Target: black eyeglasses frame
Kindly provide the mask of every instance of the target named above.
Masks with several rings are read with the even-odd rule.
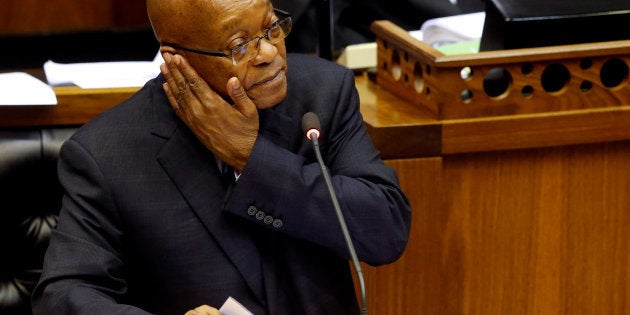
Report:
[[[247,45],[253,41],[258,40],[257,47],[262,39],[264,38],[269,41],[269,35],[270,31],[274,26],[265,29],[264,34],[253,38],[236,46],[231,50],[229,54],[224,52],[207,50],[192,48],[184,46],[171,42],[167,42],[161,43],[161,46],[168,46],[176,49],[180,49],[186,51],[198,54],[217,57],[224,57],[232,59],[233,65],[237,64],[233,57],[235,51]],[[274,13],[280,18],[274,23],[280,25],[281,22],[286,22],[287,19],[292,26],[291,13],[275,8],[274,9]],[[288,36],[288,31],[285,37]],[[289,31],[291,30],[290,26]]]

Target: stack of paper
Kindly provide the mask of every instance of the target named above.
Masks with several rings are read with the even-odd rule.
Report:
[[[485,12],[472,13],[443,17],[426,20],[421,27],[422,37],[423,41],[435,47],[438,47],[447,44],[459,43],[466,41],[480,40],[483,32],[485,17]]]
[[[107,62],[80,63],[64,64],[48,61],[44,65],[44,69],[48,83],[53,86],[64,85],[76,85],[82,88],[104,88],[127,87],[138,87],[143,86],[146,82],[159,74],[159,65],[164,62],[159,52],[153,61],[129,61]]]
[[[9,73],[4,73],[0,74],[0,105],[53,105],[57,104],[56,96],[52,88],[40,80],[24,72],[13,72]]]

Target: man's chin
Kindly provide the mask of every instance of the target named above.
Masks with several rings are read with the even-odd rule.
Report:
[[[249,95],[252,100],[258,109],[264,109],[273,107],[282,101],[286,96],[286,87],[280,91],[276,90],[270,91],[267,93],[261,93],[257,95]]]

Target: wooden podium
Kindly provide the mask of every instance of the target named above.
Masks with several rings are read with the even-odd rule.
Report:
[[[445,57],[408,38],[405,32],[385,21],[373,24],[379,47],[377,84],[362,76],[357,79],[363,114],[373,139],[388,164],[396,168],[403,188],[411,201],[413,209],[411,238],[403,257],[393,264],[376,268],[364,266],[369,314],[620,314],[630,314],[630,189],[630,90],[626,73],[613,88],[597,81],[597,70],[611,58],[627,65],[630,42],[620,42],[546,48],[530,51],[504,51],[472,56]],[[494,62],[504,62],[499,66],[518,73],[512,77],[524,77],[525,81],[514,79],[509,86],[513,95],[483,96],[483,82],[479,79],[459,78],[461,69],[471,67],[472,72],[481,73],[495,67]],[[545,64],[568,64],[569,72],[578,71],[562,89],[545,94],[531,73],[542,73]],[[470,89],[477,98],[467,99],[453,92]],[[459,81],[435,78],[453,70]],[[584,81],[591,81],[590,92],[579,89]],[[533,88],[533,94],[521,93],[528,84]],[[417,74],[424,76],[419,84]]]

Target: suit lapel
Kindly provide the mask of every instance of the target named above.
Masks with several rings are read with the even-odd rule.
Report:
[[[255,228],[246,222],[222,211],[224,201],[227,191],[222,185],[221,176],[214,156],[204,147],[198,141],[187,128],[180,126],[165,144],[158,156],[158,160],[207,229],[220,245],[225,253],[235,265],[251,289],[260,300],[264,301],[264,293],[259,252],[250,233],[242,232]]]

